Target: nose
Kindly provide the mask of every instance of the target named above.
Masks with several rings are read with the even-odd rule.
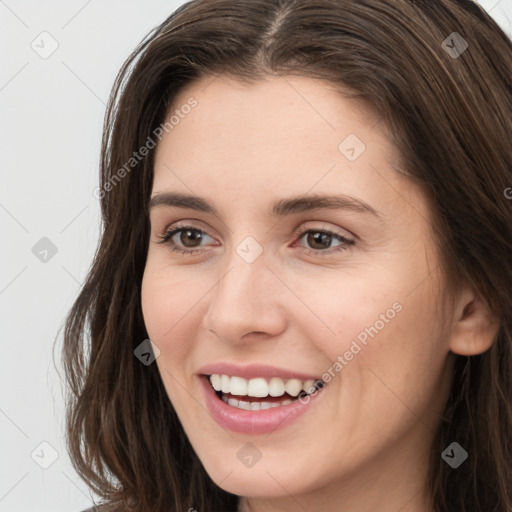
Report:
[[[257,340],[267,340],[279,335],[286,329],[286,319],[285,310],[281,301],[286,299],[286,292],[281,281],[275,276],[275,272],[268,267],[263,253],[252,263],[245,262],[234,250],[233,255],[210,294],[210,303],[202,322],[204,328],[215,335],[221,341],[232,344],[241,344]]]

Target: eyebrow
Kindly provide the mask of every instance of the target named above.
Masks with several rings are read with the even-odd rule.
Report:
[[[371,206],[359,199],[345,195],[324,195],[317,194],[313,195],[305,195],[288,198],[279,199],[272,204],[268,212],[271,217],[283,217],[292,214],[320,209],[337,209],[354,211],[360,213],[370,214],[380,219],[384,218],[380,213]],[[185,208],[218,215],[218,213],[215,207],[202,198],[197,196],[172,192],[156,193],[151,199],[149,205],[150,209],[160,206],[167,206]]]

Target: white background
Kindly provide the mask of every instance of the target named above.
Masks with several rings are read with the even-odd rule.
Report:
[[[64,405],[60,378],[54,366],[52,351],[55,339],[59,335],[54,361],[59,365],[61,341],[59,331],[91,263],[99,233],[99,203],[91,193],[97,185],[100,143],[105,105],[118,70],[129,54],[146,34],[184,2],[180,0],[120,1],[81,0],[44,2],[18,0],[0,0],[0,141],[0,225],[3,243],[0,253],[0,310],[2,327],[0,369],[0,512],[77,512],[92,505],[89,490],[72,469],[64,444]],[[512,0],[481,0],[482,4],[512,38]],[[44,263],[32,253],[33,245],[46,236],[57,248],[56,254]],[[42,58],[31,48],[32,40],[50,49],[51,40],[37,37],[45,30],[58,42],[58,49],[47,59]],[[47,469],[42,469],[32,458],[43,464],[52,462],[52,449],[58,457]]]

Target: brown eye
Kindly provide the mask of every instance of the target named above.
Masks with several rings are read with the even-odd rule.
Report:
[[[177,251],[189,254],[196,252],[202,252],[201,241],[206,237],[210,237],[204,231],[191,226],[180,226],[170,230],[159,236],[160,240],[158,243],[168,245],[172,251]]]
[[[179,240],[184,246],[194,248],[198,246],[197,243],[201,241],[203,237],[203,232],[195,229],[179,229],[175,234],[180,233]]]
[[[320,232],[315,232],[311,231],[307,233],[306,240],[310,247],[316,249],[320,249],[320,250],[329,248],[329,247],[332,242],[332,235],[326,233]]]
[[[354,241],[332,231],[320,229],[305,229],[297,235],[298,240],[305,240],[308,247],[304,247],[304,250],[310,254],[319,255],[325,255],[346,250],[350,246],[354,244]],[[341,242],[332,248],[333,241]]]

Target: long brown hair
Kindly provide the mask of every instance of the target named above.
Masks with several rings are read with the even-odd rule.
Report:
[[[249,81],[271,74],[293,74],[321,78],[342,87],[372,107],[389,131],[389,136],[401,155],[401,171],[423,186],[435,219],[434,227],[443,255],[441,265],[450,291],[468,282],[485,298],[501,327],[492,348],[476,357],[454,356],[453,383],[432,449],[429,476],[435,512],[512,512],[512,199],[512,43],[482,7],[469,0],[194,0],[184,5],[147,36],[126,61],[116,79],[106,112],[101,158],[100,194],[103,224],[101,240],[86,281],[66,320],[62,353],[67,385],[67,440],[70,457],[78,473],[102,499],[104,510],[148,512],[234,510],[239,498],[220,489],[209,478],[190,445],[166,393],[156,365],[144,366],[134,355],[134,350],[147,336],[141,310],[141,285],[149,239],[148,201],[151,194],[154,151],[126,167],[131,158],[163,122],[175,95],[187,84],[202,77],[223,74]],[[445,463],[440,453],[454,440],[468,451],[469,459],[455,471]]]

